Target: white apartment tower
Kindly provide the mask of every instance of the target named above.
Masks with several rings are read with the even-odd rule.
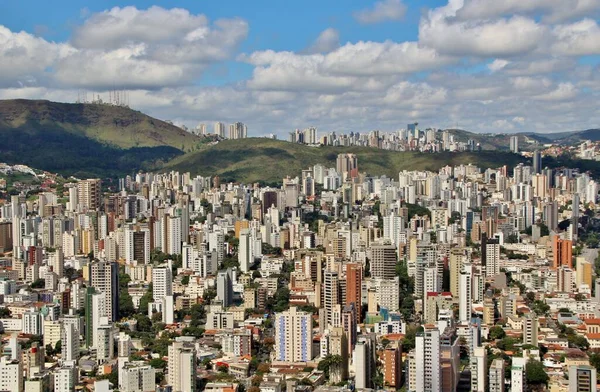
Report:
[[[307,362],[313,359],[312,343],[313,339],[312,320],[312,314],[307,312],[298,311],[296,307],[291,307],[288,311],[276,314],[275,319],[275,357],[277,361],[290,362]]]
[[[415,354],[416,368],[416,391],[429,392],[437,392],[441,391],[441,376],[440,353],[440,333],[436,326],[430,325],[425,325],[423,332],[417,335],[416,340]]]
[[[182,342],[175,341],[168,349],[168,383],[172,388],[172,392],[191,392],[196,391],[196,352],[193,346],[188,347]]]

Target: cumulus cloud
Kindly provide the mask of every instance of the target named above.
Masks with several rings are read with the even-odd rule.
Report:
[[[547,28],[526,17],[514,16],[508,19],[504,18],[492,21],[479,21],[455,22],[443,17],[436,17],[424,18],[421,22],[419,33],[419,40],[425,45],[435,49],[443,54],[460,56],[497,57],[511,57],[531,53],[539,47],[546,34]]]
[[[320,34],[316,40],[303,52],[307,54],[323,53],[327,53],[336,49],[340,46],[340,42],[339,33],[336,29],[329,28],[320,33]]]
[[[553,52],[557,54],[576,56],[600,54],[600,28],[595,20],[586,19],[570,24],[556,26],[553,31],[556,40],[553,46]]]
[[[407,8],[402,2],[401,0],[383,0],[381,1],[377,1],[372,8],[363,9],[354,13],[354,16],[357,21],[362,24],[370,24],[379,23],[385,21],[394,21],[401,20],[405,15]]]
[[[239,46],[247,37],[249,29],[247,22],[234,17],[212,21],[205,16],[180,9],[118,7],[98,13],[83,13],[81,23],[66,42],[52,42],[27,32],[14,32],[0,25],[0,98],[38,98],[72,102],[81,88],[108,98],[103,91],[115,87],[128,89],[132,106],[157,117],[195,126],[200,121],[243,121],[249,125],[252,135],[284,132],[314,123],[323,131],[367,131],[373,129],[394,130],[411,121],[435,127],[460,127],[475,131],[559,131],[588,128],[600,124],[600,112],[596,109],[600,85],[599,66],[580,64],[580,56],[599,54],[599,26],[592,16],[600,0],[532,0],[528,1],[450,0],[446,5],[425,12],[420,19],[417,42],[355,41],[340,45],[339,33],[333,28],[325,29],[304,51],[262,50],[239,55]],[[199,83],[205,69],[231,59],[246,63],[252,68],[251,76],[228,85],[205,87]],[[364,23],[401,18],[404,12],[387,12],[383,19],[374,16],[383,6],[404,6],[399,1],[381,1],[369,9]]]
[[[530,0],[526,1],[518,0],[465,0],[463,7],[458,10],[456,16],[459,19],[467,20],[478,19],[486,19],[515,14],[529,14],[542,13],[545,21],[552,22],[558,22],[588,15],[597,12],[600,8],[600,0]]]
[[[14,87],[31,84],[39,83],[40,79],[49,77],[46,69],[52,66],[60,58],[68,55],[73,51],[68,45],[53,43],[25,32],[21,32],[15,33],[0,24],[0,86],[10,86]]]
[[[396,43],[388,41],[382,43],[376,42],[360,42],[353,44],[349,43],[326,54],[303,55],[290,52],[260,51],[240,56],[239,59],[255,66],[253,77],[248,83],[249,88],[268,90],[311,90],[326,91],[343,89],[363,91],[368,90],[379,90],[393,83],[396,76],[437,68],[455,62],[454,58],[439,55],[435,50],[421,46],[413,42]]]

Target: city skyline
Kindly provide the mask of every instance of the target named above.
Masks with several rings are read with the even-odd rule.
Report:
[[[313,126],[328,132],[394,131],[416,120],[424,127],[460,128],[476,132],[555,132],[596,128],[600,118],[594,106],[600,87],[597,76],[600,50],[599,1],[564,1],[494,2],[487,0],[414,1],[384,0],[372,2],[277,4],[235,2],[231,4],[172,2],[166,7],[139,0],[120,7],[110,2],[91,2],[84,7],[73,1],[61,3],[61,7],[37,1],[0,5],[0,99],[25,98],[75,102],[81,93],[108,98],[110,90],[126,91],[131,107],[190,128],[202,123],[243,121],[252,131],[252,137],[274,133],[282,138],[292,129]]]

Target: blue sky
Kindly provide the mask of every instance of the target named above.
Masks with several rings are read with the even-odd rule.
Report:
[[[600,88],[600,28],[598,24],[600,0],[413,0],[276,2],[272,1],[97,1],[83,2],[70,0],[55,2],[25,0],[0,3],[0,97],[73,101],[81,90],[107,98],[109,90],[116,86],[129,91],[132,107],[187,126],[203,123],[243,121],[249,125],[250,134],[285,133],[296,128],[316,126],[322,131],[343,131],[396,130],[411,122],[442,128],[459,124],[474,132],[551,132],[600,127],[600,115],[595,106]]]

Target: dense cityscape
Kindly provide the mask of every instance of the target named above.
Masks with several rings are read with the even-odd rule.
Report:
[[[386,389],[413,391],[527,391],[546,384],[553,390],[581,390],[595,384],[600,355],[590,350],[600,347],[598,256],[597,181],[574,168],[547,169],[540,157],[529,165],[483,169],[470,165],[445,167],[438,172],[404,171],[394,178],[368,176],[360,171],[360,156],[339,153],[335,168],[316,165],[272,188],[255,184],[221,183],[218,177],[193,176],[188,173],[138,173],[108,185],[99,179],[67,179],[21,166],[2,165],[2,172],[37,176],[40,186],[14,189],[0,207],[1,294],[4,355],[0,364],[0,389],[15,391],[69,391],[83,387],[95,390],[144,391],[283,391],[332,391]]]
[[[600,366],[600,0],[142,1],[22,1],[0,1],[0,392],[598,392]]]

